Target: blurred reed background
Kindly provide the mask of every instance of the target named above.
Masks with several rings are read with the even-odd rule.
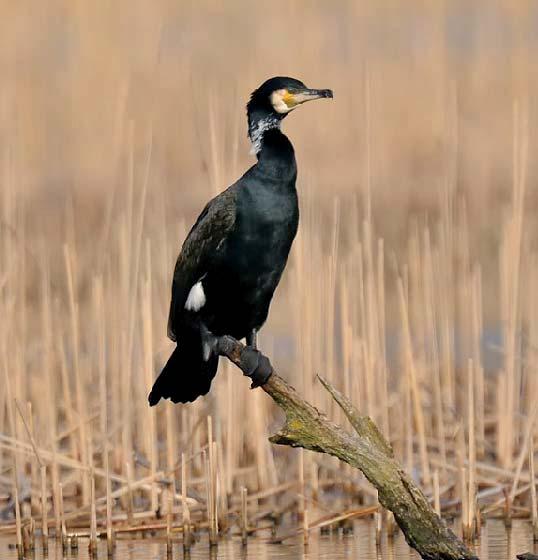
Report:
[[[291,487],[300,509],[310,508],[324,488],[344,483],[349,499],[370,500],[370,489],[358,473],[324,457],[273,448],[266,439],[280,419],[270,401],[223,361],[211,394],[191,405],[147,407],[146,394],[170,350],[166,329],[172,268],[186,232],[209,197],[228,186],[254,162],[246,134],[245,104],[251,91],[270,75],[293,75],[312,87],[331,87],[335,102],[306,107],[285,121],[284,128],[297,149],[302,220],[293,253],[260,342],[280,373],[334,419],[344,421],[314,377],[324,375],[378,422],[405,464],[448,509],[456,508],[472,526],[479,505],[486,512],[519,499],[518,512],[530,512],[528,457],[534,448],[534,420],[537,412],[538,286],[536,165],[538,5],[527,1],[423,2],[368,1],[257,3],[242,1],[93,2],[53,0],[46,2],[6,2],[0,9],[4,24],[0,42],[0,480],[7,500],[15,480],[32,497],[40,487],[38,458],[47,468],[47,487],[58,502],[59,482],[75,513],[86,514],[94,475],[101,496],[109,480],[116,489],[143,480],[139,510],[156,511],[165,477],[178,481],[183,452],[193,489],[209,480],[222,514],[244,486],[251,492]],[[212,456],[213,466],[206,470],[204,452]],[[202,489],[195,500],[206,503]]]

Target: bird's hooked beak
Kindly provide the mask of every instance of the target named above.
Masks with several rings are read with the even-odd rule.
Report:
[[[304,103],[308,101],[319,99],[328,98],[333,98],[333,94],[332,90],[328,89],[315,89],[305,88],[304,90],[296,91],[292,93],[290,91],[289,96],[291,97],[290,101],[289,106],[293,106]],[[288,101],[286,98],[286,102]]]
[[[275,111],[281,114],[286,114],[288,113],[299,105],[312,100],[326,98],[333,98],[333,92],[329,89],[315,89],[306,88],[302,89],[295,89],[291,91],[284,89],[274,91],[271,96],[271,102]]]

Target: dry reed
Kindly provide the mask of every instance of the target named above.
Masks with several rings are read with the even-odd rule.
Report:
[[[150,410],[145,400],[152,381],[172,348],[165,335],[170,279],[179,244],[206,200],[229,184],[254,161],[248,154],[243,108],[249,92],[268,75],[282,71],[335,91],[335,103],[300,109],[284,125],[297,150],[302,225],[260,345],[307,399],[342,423],[344,418],[314,380],[319,371],[377,421],[405,466],[419,476],[440,512],[461,515],[465,532],[471,538],[483,515],[523,511],[537,526],[534,457],[538,388],[535,372],[538,343],[538,262],[534,213],[537,167],[531,157],[538,114],[530,102],[537,77],[528,71],[534,46],[524,44],[525,10],[512,2],[478,3],[505,22],[505,31],[522,40],[502,57],[491,56],[493,30],[478,22],[474,46],[458,44],[446,22],[466,19],[466,13],[446,4],[446,13],[419,3],[340,2],[330,13],[322,5],[299,14],[288,5],[285,19],[241,0],[228,6],[230,21],[215,21],[213,0],[203,0],[194,11],[167,0],[131,15],[138,34],[123,26],[126,2],[76,4],[62,0],[42,14],[68,52],[41,38],[42,20],[9,15],[13,24],[0,39],[0,52],[22,57],[17,65],[0,63],[4,81],[0,99],[0,329],[0,472],[13,468],[13,480],[0,480],[2,494],[15,496],[14,518],[5,521],[22,553],[23,533],[36,518],[46,544],[49,531],[65,545],[72,530],[83,527],[95,552],[99,528],[105,527],[110,552],[115,534],[131,534],[153,525],[173,540],[174,504],[181,505],[183,546],[188,551],[198,530],[209,531],[212,545],[236,518],[243,539],[268,510],[278,519],[286,516],[290,495],[306,541],[317,511],[333,506],[332,517],[374,499],[364,481],[336,461],[272,447],[266,439],[277,416],[270,402],[224,363],[209,396],[185,408],[164,403]],[[300,27],[312,52],[296,48],[294,29]],[[436,30],[422,38],[427,48],[416,49],[415,28]],[[405,14],[400,34],[382,35]],[[166,524],[155,522],[158,516],[172,501]],[[248,11],[249,24],[224,32],[232,20],[245,23]],[[234,61],[233,79],[221,61]],[[274,32],[282,41],[266,41]]]

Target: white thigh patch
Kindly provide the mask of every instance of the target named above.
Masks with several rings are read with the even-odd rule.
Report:
[[[185,309],[195,312],[199,310],[204,306],[206,302],[206,298],[201,281],[194,284],[189,293],[185,305]]]

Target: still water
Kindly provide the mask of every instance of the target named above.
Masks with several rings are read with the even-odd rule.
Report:
[[[353,534],[344,535],[337,533],[327,536],[313,536],[306,548],[300,540],[284,544],[269,544],[262,538],[252,538],[245,548],[237,539],[224,539],[216,549],[210,550],[206,540],[202,540],[192,547],[189,560],[313,560],[317,559],[332,560],[346,559],[369,560],[416,560],[420,557],[407,546],[403,537],[400,533],[390,543],[384,537],[379,548],[375,543],[374,523],[367,521],[356,522]],[[501,521],[489,520],[483,529],[480,541],[475,544],[475,551],[481,560],[506,560],[515,559],[518,553],[533,551],[532,532],[528,521],[514,521],[512,529],[507,530]],[[164,544],[139,540],[118,540],[114,558],[118,560],[166,560],[166,548]],[[16,560],[17,554],[10,545],[12,538],[0,537],[0,560]],[[79,551],[74,553],[69,552],[66,558],[88,559],[87,541],[80,539]],[[61,560],[62,550],[51,539],[48,560]],[[180,560],[184,558],[180,544],[175,544],[172,559]],[[101,543],[98,558],[106,558],[106,543]],[[36,560],[42,560],[42,555],[38,549],[34,556]]]

